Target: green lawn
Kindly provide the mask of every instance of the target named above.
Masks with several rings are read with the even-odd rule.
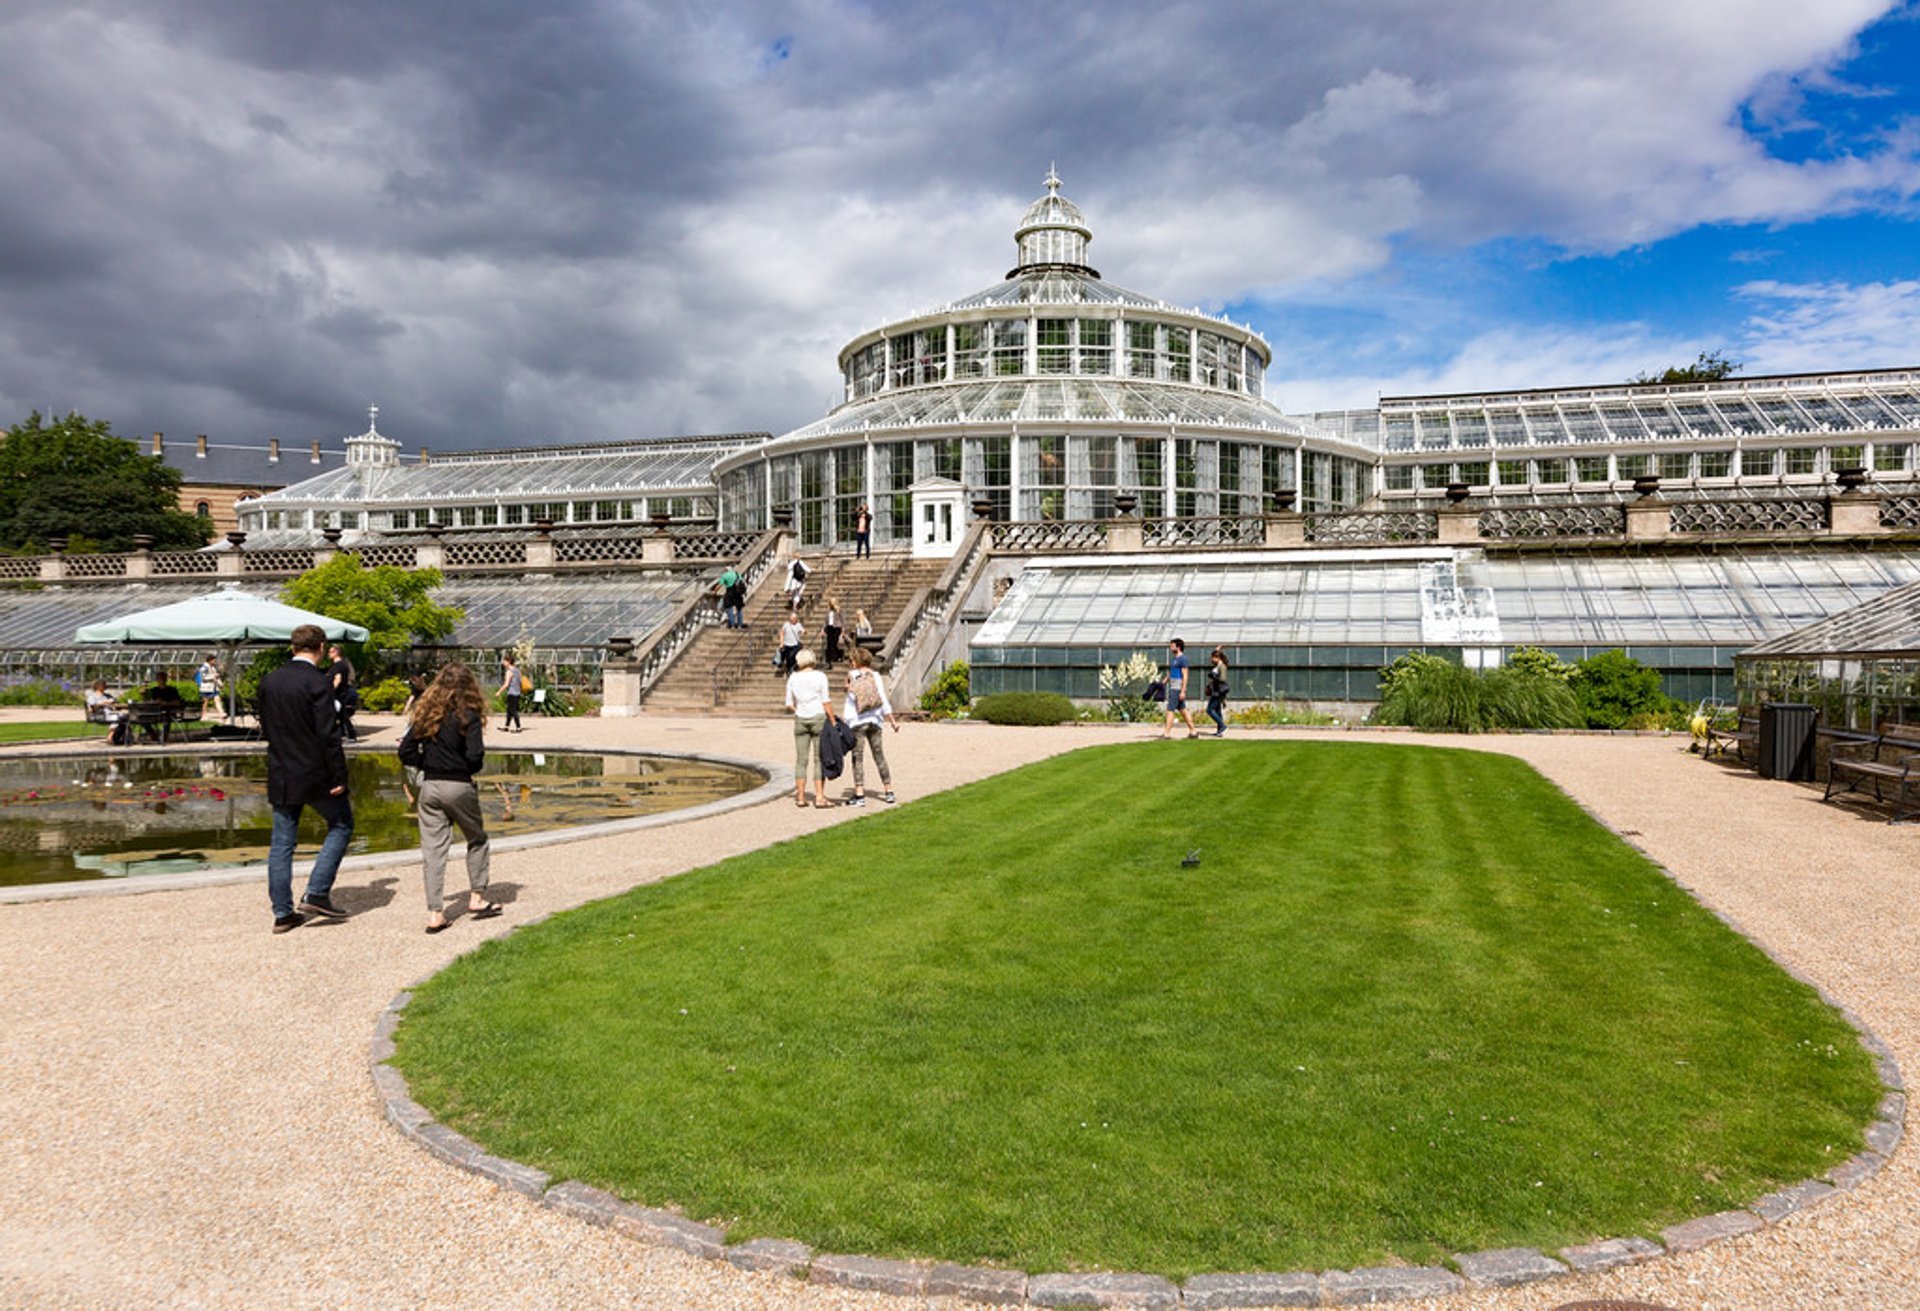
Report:
[[[104,741],[107,731],[106,726],[82,722],[50,721],[46,722],[26,722],[0,723],[0,744],[9,743],[62,740],[96,737]]]
[[[1482,753],[1373,744],[1179,741],[1088,749],[588,906],[482,948],[418,990],[398,1034],[399,1062],[427,1107],[495,1152],[754,1235],[796,1237],[821,1249],[1053,1269],[1236,1270],[1341,1267],[1514,1245],[1547,1247],[1636,1232],[1740,1204],[1854,1153],[1880,1093],[1867,1057],[1840,1019],[1519,761]]]

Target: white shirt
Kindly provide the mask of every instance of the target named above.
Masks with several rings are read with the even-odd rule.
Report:
[[[786,705],[800,718],[817,718],[824,717],[831,690],[826,675],[818,669],[811,668],[798,671],[789,677],[786,690]]]
[[[851,727],[880,726],[893,712],[884,681],[881,675],[871,670],[860,671],[874,680],[881,698],[879,706],[866,712],[858,711],[852,694],[852,688],[855,672],[849,672],[848,685],[843,707],[843,717]]]
[[[787,647],[799,647],[804,635],[804,628],[799,622],[791,620],[783,624],[781,631],[781,645]]]

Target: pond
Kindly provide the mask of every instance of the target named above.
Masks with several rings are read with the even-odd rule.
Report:
[[[0,886],[126,877],[265,863],[271,824],[264,753],[186,754],[119,758],[15,757],[0,759]],[[731,797],[762,785],[763,776],[747,768],[670,756],[489,752],[486,771],[478,780],[489,833],[497,838],[657,814]],[[398,761],[388,752],[348,755],[356,828],[350,855],[417,848],[418,832]],[[297,861],[312,858],[324,829],[310,812],[303,819]]]

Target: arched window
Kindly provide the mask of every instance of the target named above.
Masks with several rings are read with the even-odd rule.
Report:
[[[209,502],[203,500],[196,503],[195,510],[195,515],[203,519],[211,517],[211,506]]]

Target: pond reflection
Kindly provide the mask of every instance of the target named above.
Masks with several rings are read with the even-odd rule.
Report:
[[[265,862],[271,824],[263,753],[227,755],[192,754],[96,760],[21,757],[0,759],[0,886],[144,875]],[[490,834],[501,837],[661,813],[733,796],[759,786],[763,778],[750,770],[674,757],[503,752],[489,753],[486,772],[477,780]],[[399,764],[390,753],[350,754],[348,762],[356,825],[351,854],[404,850],[417,846],[418,832]],[[303,818],[299,859],[311,858],[324,829],[310,813]]]

